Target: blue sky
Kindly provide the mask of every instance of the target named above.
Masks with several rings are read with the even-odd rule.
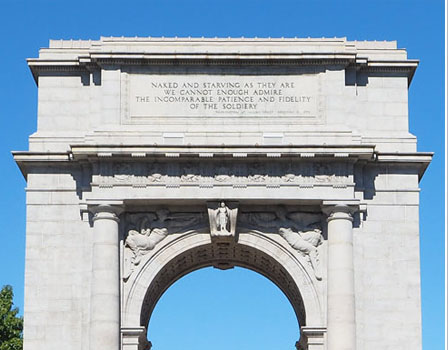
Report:
[[[37,57],[39,48],[48,46],[48,39],[97,39],[101,36],[158,36],[283,37],[346,37],[350,40],[397,40],[399,48],[407,48],[409,58],[421,60],[409,92],[410,131],[418,137],[418,150],[435,152],[435,157],[421,183],[421,243],[423,340],[425,350],[443,349],[444,340],[444,248],[444,195],[445,191],[444,172],[444,2],[435,0],[341,1],[298,0],[292,1],[252,1],[236,0],[216,1],[181,0],[175,1],[84,1],[0,0],[0,61],[2,69],[0,89],[0,221],[2,225],[0,229],[0,285],[12,284],[16,295],[15,303],[23,309],[23,295],[25,226],[25,183],[10,154],[10,150],[27,150],[27,137],[36,130],[37,89],[25,61],[27,57]],[[229,348],[260,349],[291,348],[296,340],[297,329],[292,309],[285,298],[272,283],[252,272],[241,269],[226,271],[204,269],[186,276],[170,288],[157,305],[151,325],[155,349],[167,349],[162,342],[175,333],[178,343],[170,346],[200,349],[208,341],[217,341],[219,335],[214,330],[226,329],[228,336],[220,341]],[[205,332],[209,336],[199,340],[194,338],[195,328]],[[246,340],[239,331],[243,327],[250,334],[262,334]],[[189,307],[179,302],[186,299]],[[191,331],[180,334],[183,328]],[[285,345],[279,342],[287,338]]]

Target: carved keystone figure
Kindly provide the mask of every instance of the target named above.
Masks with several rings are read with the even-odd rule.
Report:
[[[235,236],[236,225],[238,208],[238,202],[231,202],[217,201],[215,202],[207,202],[209,219],[210,227],[210,233],[213,239],[223,239],[225,240]]]
[[[226,232],[226,233],[230,233],[228,228],[229,224],[229,210],[227,206],[226,206],[224,202],[220,202],[220,206],[217,210],[216,219],[217,225],[217,229],[223,233]]]

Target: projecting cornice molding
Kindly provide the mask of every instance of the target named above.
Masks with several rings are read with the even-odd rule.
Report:
[[[111,66],[124,65],[133,66],[137,65],[224,66],[297,66],[338,65],[365,71],[384,72],[399,72],[407,75],[410,82],[418,65],[418,60],[408,60],[404,50],[396,49],[396,42],[364,42],[348,41],[344,38],[324,39],[270,38],[124,38],[102,38],[98,41],[50,41],[50,48],[41,50],[40,58],[28,59],[28,64],[37,83],[39,74],[47,72],[89,72]]]
[[[106,145],[71,145],[71,151],[64,153],[37,152],[17,151],[12,153],[23,174],[26,178],[28,172],[27,168],[32,165],[65,162],[69,163],[98,161],[102,159],[138,161],[138,159],[160,159],[165,158],[202,159],[207,158],[230,159],[293,158],[300,160],[329,160],[333,159],[341,161],[355,162],[359,161],[380,163],[411,164],[418,165],[419,178],[421,178],[432,159],[434,153],[426,152],[404,153],[383,153],[375,151],[375,145],[344,145],[288,146],[258,146],[254,147],[246,146],[153,146],[146,145],[132,146]]]
[[[212,158],[212,157],[223,158],[242,158],[265,157],[272,158],[289,157],[312,158],[316,157],[335,158],[351,158],[364,159],[368,160],[373,159],[374,150],[375,146],[365,145],[350,145],[346,146],[334,145],[283,146],[247,146],[243,145],[215,146],[198,145],[174,146],[153,146],[149,145],[129,146],[101,145],[71,145],[71,152],[73,159],[77,160],[86,159],[94,157],[102,158],[107,157],[166,157],[170,158],[187,157]]]

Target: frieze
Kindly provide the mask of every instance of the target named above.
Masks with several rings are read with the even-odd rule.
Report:
[[[249,186],[264,186],[274,188],[285,186],[295,186],[309,188],[328,185],[337,188],[344,188],[353,183],[350,165],[342,162],[324,163],[311,162],[271,161],[237,162],[189,161],[164,162],[154,161],[129,163],[123,162],[116,163],[104,161],[100,163],[93,177],[92,185],[101,187],[122,186],[144,187],[149,186],[164,186],[168,188],[195,185],[202,188],[208,188],[216,186],[232,186],[236,188],[243,188]]]

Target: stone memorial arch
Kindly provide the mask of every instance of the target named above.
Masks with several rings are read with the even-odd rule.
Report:
[[[151,346],[147,326],[157,301],[173,282],[192,271],[210,265],[222,270],[238,266],[256,271],[274,282],[290,300],[300,326],[296,347],[303,350],[334,350],[421,349],[419,242],[419,181],[431,159],[431,154],[416,151],[416,138],[408,131],[408,88],[418,63],[392,42],[359,42],[342,39],[238,39],[104,38],[94,41],[53,41],[28,63],[38,87],[38,128],[29,140],[29,151],[13,153],[27,181],[27,211],[24,350],[148,350]]]

